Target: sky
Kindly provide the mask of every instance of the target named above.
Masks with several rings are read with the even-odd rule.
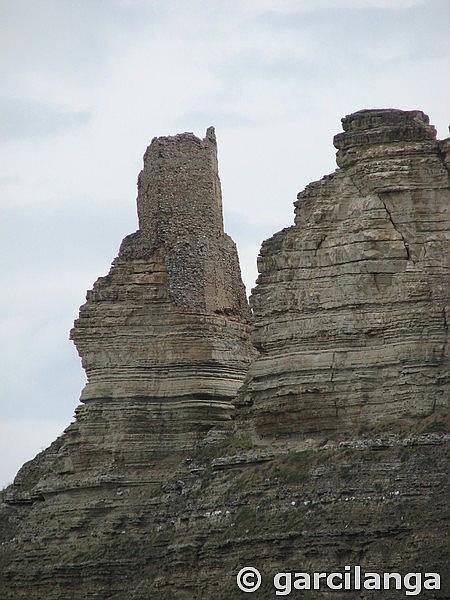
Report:
[[[124,236],[136,230],[136,182],[144,151],[154,136],[190,131],[202,137],[210,124],[216,127],[226,229],[238,245],[244,281],[249,293],[256,279],[256,258],[262,241],[293,222],[293,201],[305,185],[336,169],[332,136],[341,130],[340,118],[362,108],[420,109],[429,115],[441,138],[448,137],[450,1],[446,0],[157,0],[0,0],[0,287],[0,487],[11,482],[18,468],[51,442],[70,422],[86,377],[68,333],[88,290],[99,276],[106,274]]]

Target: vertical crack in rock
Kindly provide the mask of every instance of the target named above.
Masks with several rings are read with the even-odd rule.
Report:
[[[406,256],[407,260],[410,260],[410,253],[409,246],[403,234],[398,229],[393,220],[391,213],[387,207],[386,203],[383,200],[382,203],[390,221],[393,227],[401,237],[402,238],[406,253]]]
[[[442,310],[443,319],[444,323],[444,339],[442,351],[442,360],[445,360],[447,356],[447,352],[449,340],[449,329],[446,311],[448,310],[445,306]]]

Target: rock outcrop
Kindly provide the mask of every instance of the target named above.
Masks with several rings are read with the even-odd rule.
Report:
[[[249,341],[250,319],[233,242],[223,232],[221,198],[213,130],[202,141],[190,134],[154,140],[147,151],[138,186],[139,231],[125,239],[108,276],[97,281],[71,333],[89,377],[75,421],[53,445],[24,466],[3,496],[0,558],[2,599],[225,599],[245,597],[236,587],[236,572],[249,564],[260,569],[264,582],[254,598],[275,598],[272,577],[279,571],[342,572],[345,565],[360,565],[369,572],[438,572],[445,578],[446,453],[449,368],[449,140],[439,142],[427,116],[419,111],[364,110],[342,119],[344,132],[334,137],[339,169],[299,193],[294,224],[263,243],[258,263],[260,276],[250,299],[253,313],[252,346]],[[335,599],[371,597],[369,592],[332,592]],[[375,592],[373,597],[404,598],[404,591]],[[427,600],[448,597],[443,589],[427,592]],[[308,598],[324,598],[327,592],[313,590]]]
[[[258,262],[260,275],[251,300],[255,315],[254,342],[263,355],[252,367],[247,397],[258,409],[254,414],[260,434],[321,433],[381,425],[430,415],[449,400],[446,384],[448,331],[450,194],[447,169],[443,161],[435,131],[421,111],[373,110],[359,112],[343,119],[344,132],[334,136],[339,168],[335,173],[307,186],[297,197],[295,226],[277,234],[263,244]]]

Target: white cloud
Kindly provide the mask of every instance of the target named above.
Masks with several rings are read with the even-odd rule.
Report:
[[[242,0],[242,5],[245,10],[253,13],[270,12],[288,15],[294,13],[305,12],[307,13],[328,10],[357,10],[380,9],[388,10],[405,9],[423,5],[427,0]]]

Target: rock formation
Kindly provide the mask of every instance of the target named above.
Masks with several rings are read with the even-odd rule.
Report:
[[[275,235],[263,244],[258,262],[260,274],[252,299],[255,316],[254,342],[263,353],[252,369],[247,395],[258,408],[255,417],[259,433],[306,433],[340,431],[430,415],[448,400],[448,389],[444,385],[448,314],[449,283],[448,278],[449,183],[435,131],[421,111],[372,110],[359,112],[343,119],[344,132],[334,137],[339,168],[335,173],[307,186],[297,197],[295,226]]]
[[[10,506],[29,506],[35,535],[4,572],[12,580],[12,598],[30,598],[29,580],[42,583],[36,575],[42,565],[51,572],[55,596],[66,594],[64,584],[54,577],[54,570],[63,569],[63,581],[74,567],[60,560],[73,552],[89,556],[88,547],[99,556],[107,543],[103,537],[82,549],[76,532],[88,527],[91,512],[109,513],[122,495],[124,485],[138,496],[147,495],[151,505],[155,491],[171,476],[176,464],[207,434],[210,440],[220,440],[230,428],[234,408],[232,401],[242,383],[255,352],[249,340],[251,316],[241,279],[236,246],[224,232],[214,130],[210,127],[204,140],[189,134],[154,139],[144,155],[144,167],[138,178],[139,231],[125,238],[108,275],[97,280],[71,332],[88,377],[74,421],[54,445],[23,468],[5,497]],[[113,536],[119,522],[127,518],[128,504],[123,513],[107,525]],[[64,538],[64,553],[51,539],[57,530],[59,539]],[[80,581],[80,598],[87,590]],[[18,513],[6,511],[8,519]]]
[[[139,231],[125,239],[108,276],[98,279],[71,332],[89,379],[73,424],[45,451],[24,466],[3,496],[0,515],[1,600],[83,598],[126,600],[240,598],[235,579],[238,569],[251,564],[263,573],[263,583],[255,598],[275,598],[271,577],[278,571],[342,571],[345,565],[360,565],[368,571],[445,572],[445,540],[442,534],[445,511],[446,456],[445,452],[449,370],[449,139],[439,142],[427,116],[419,111],[363,110],[342,119],[344,132],[334,136],[339,169],[297,195],[295,224],[264,242],[258,259],[259,279],[250,299],[253,312],[252,345],[249,340],[251,322],[233,242],[224,234],[214,132],[211,128],[203,141],[190,134],[152,140],[138,182]],[[367,592],[333,593],[335,599],[371,597]],[[386,591],[372,597],[404,598],[404,591]],[[444,589],[427,593],[427,600],[448,597]],[[324,592],[309,592],[309,598],[324,598]]]

